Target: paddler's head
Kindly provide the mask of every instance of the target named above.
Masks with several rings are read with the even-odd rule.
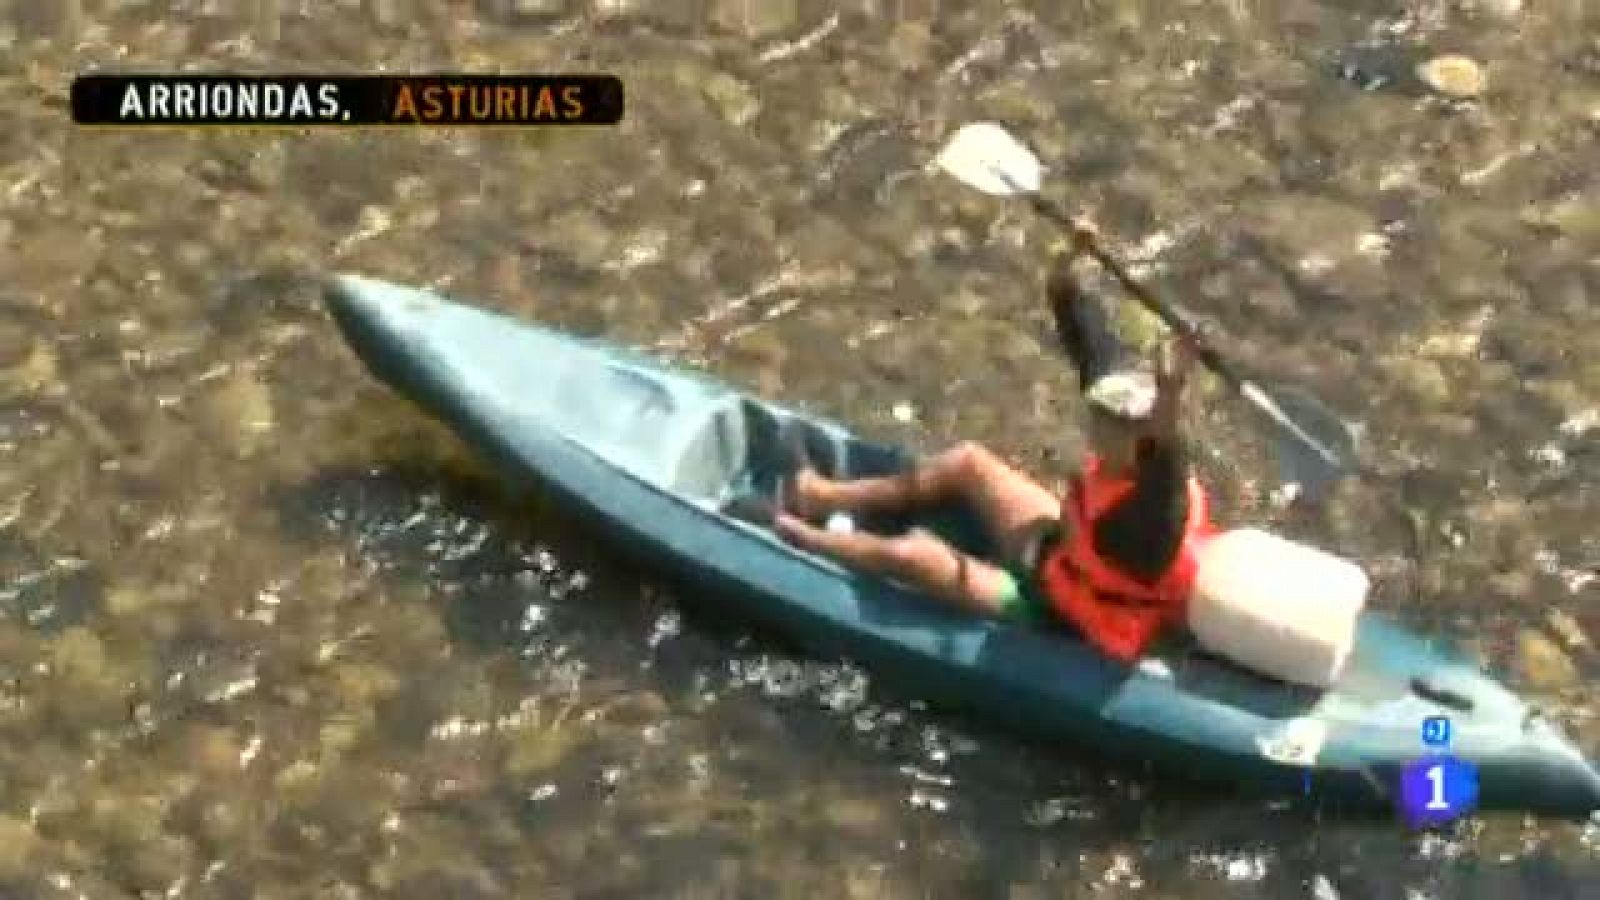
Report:
[[[1131,470],[1136,463],[1139,440],[1145,434],[1155,407],[1157,388],[1153,374],[1144,368],[1126,368],[1109,373],[1096,380],[1084,393],[1089,406],[1087,436],[1091,449],[1111,471]]]

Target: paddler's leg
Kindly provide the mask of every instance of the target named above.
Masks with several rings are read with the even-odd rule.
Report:
[[[893,512],[962,498],[977,513],[996,544],[1012,559],[1040,521],[1057,517],[1061,503],[1056,496],[977,442],[962,442],[898,475],[843,481],[829,479],[810,469],[801,470],[793,481],[799,507],[791,511],[813,520],[836,510],[852,513]]]
[[[776,520],[777,531],[790,542],[816,553],[831,557],[851,568],[891,578],[939,599],[980,615],[997,616],[1009,613],[1018,601],[1017,585],[1010,573],[987,562],[970,557],[934,535],[918,530],[891,538],[864,532],[835,532],[814,526],[795,516],[781,513]]]

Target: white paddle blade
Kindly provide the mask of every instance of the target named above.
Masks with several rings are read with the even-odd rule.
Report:
[[[1043,168],[1034,154],[996,122],[978,122],[962,126],[947,143],[934,161],[937,166],[969,186],[992,195],[1011,195],[1038,192],[1042,183]]]

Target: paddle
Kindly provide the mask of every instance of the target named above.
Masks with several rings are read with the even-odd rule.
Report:
[[[1277,428],[1278,439],[1278,459],[1286,482],[1298,484],[1302,491],[1314,493],[1344,476],[1352,465],[1354,438],[1349,425],[1305,391],[1281,386],[1269,388],[1237,371],[1192,323],[1167,302],[1151,293],[1099,244],[1093,228],[1074,220],[1039,194],[1044,168],[1034,154],[995,122],[977,122],[961,127],[933,161],[939,168],[973,188],[995,196],[1026,195],[1036,211],[1069,232],[1076,248],[1094,258],[1130,293],[1174,331],[1190,341],[1202,363]]]

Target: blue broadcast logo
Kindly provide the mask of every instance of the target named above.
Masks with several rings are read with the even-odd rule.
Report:
[[[1451,722],[1449,718],[1444,716],[1430,716],[1423,721],[1421,735],[1424,746],[1445,748],[1449,746],[1451,734]]]
[[[1452,722],[1446,717],[1434,716],[1424,720],[1421,732],[1423,744],[1435,753],[1412,761],[1402,769],[1399,800],[1402,813],[1414,828],[1424,828],[1442,825],[1470,813],[1477,803],[1479,790],[1478,775],[1475,765],[1448,755]]]

